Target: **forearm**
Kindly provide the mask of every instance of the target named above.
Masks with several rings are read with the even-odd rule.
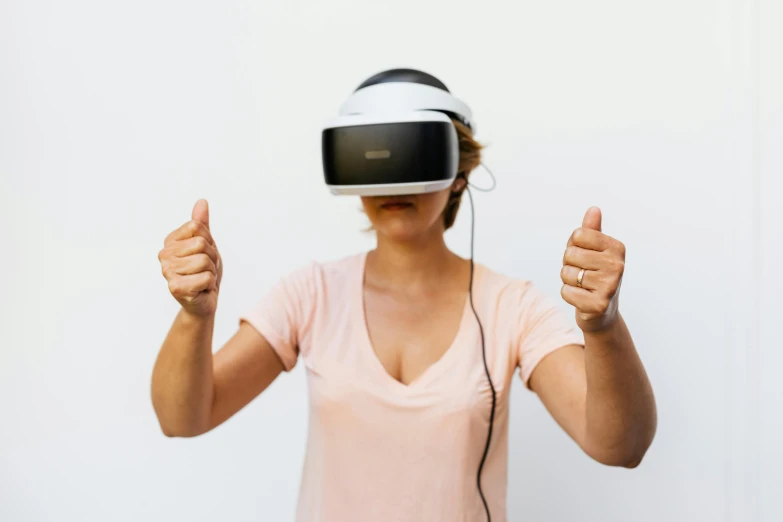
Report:
[[[586,444],[597,459],[608,464],[628,466],[634,466],[639,463],[652,441],[656,428],[656,409],[652,389],[625,322],[619,314],[617,320],[605,330],[585,334],[585,360],[587,385],[586,408]]]
[[[213,395],[212,340],[215,316],[197,317],[180,310],[162,346],[153,370],[152,383],[152,402],[162,430],[167,436],[196,436],[206,431],[209,424]]]

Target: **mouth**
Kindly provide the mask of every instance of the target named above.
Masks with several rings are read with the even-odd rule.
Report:
[[[396,211],[407,209],[413,207],[413,203],[402,198],[390,198],[380,205],[383,210]]]

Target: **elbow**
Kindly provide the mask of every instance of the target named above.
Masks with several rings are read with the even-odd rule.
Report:
[[[197,412],[167,403],[160,397],[153,396],[152,401],[153,410],[160,430],[163,435],[168,438],[191,438],[196,437],[205,433],[211,429],[211,420],[209,412]]]
[[[161,426],[161,431],[164,436],[168,438],[175,438],[179,437],[178,433],[175,431],[163,426]]]
[[[598,462],[607,466],[634,469],[640,466],[646,455],[652,443],[654,436],[654,430],[650,430],[650,432],[640,436],[626,438],[622,443],[606,446],[596,445],[586,452],[589,456]]]
[[[183,431],[173,424],[168,422],[160,416],[157,417],[159,429],[164,436],[168,438],[177,438],[183,436]]]
[[[162,434],[168,438],[191,438],[196,437],[205,433],[210,429],[210,419],[200,418],[202,416],[186,415],[178,411],[170,411],[159,408],[155,408],[155,412],[159,428]]]
[[[633,469],[638,467],[642,462],[646,453],[646,448],[642,450],[627,450],[599,451],[587,452],[590,457],[601,464],[612,467],[620,467],[628,469]]]
[[[615,466],[624,468],[629,469],[634,469],[638,467],[642,462],[644,458],[646,453],[646,449],[643,451],[641,451],[624,456],[624,458],[618,460]]]
[[[657,419],[654,413],[643,422],[639,422],[612,436],[592,437],[584,448],[585,452],[596,461],[607,466],[634,469],[640,466],[653,442],[657,429]]]
[[[651,444],[651,440],[646,442],[639,448],[624,456],[624,457],[616,466],[631,469],[635,469],[641,464]]]
[[[163,435],[168,438],[193,438],[201,435],[204,432],[196,431],[180,431],[162,430]]]
[[[643,457],[643,456],[636,459],[634,459],[630,460],[625,463],[622,464],[622,467],[629,469],[634,469],[640,465],[642,461]]]
[[[159,419],[159,427],[163,435],[168,438],[179,438],[184,436],[184,432],[166,423],[161,419]]]
[[[179,426],[175,426],[160,422],[159,425],[163,435],[168,438],[193,438],[201,435],[209,431],[199,426],[191,426],[185,425]]]

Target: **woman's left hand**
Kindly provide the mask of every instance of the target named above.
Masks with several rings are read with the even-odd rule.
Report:
[[[625,257],[625,246],[619,241],[601,232],[601,221],[602,217],[600,209],[593,207],[586,212],[581,228],[576,229],[570,237],[564,256],[561,277],[564,283],[560,293],[564,300],[575,307],[577,311],[576,316],[578,326],[586,333],[600,331],[610,327],[617,321],[619,292],[624,271]]]

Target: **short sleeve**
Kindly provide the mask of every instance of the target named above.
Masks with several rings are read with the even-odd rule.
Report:
[[[286,274],[271,287],[252,308],[240,316],[240,322],[246,322],[255,328],[270,344],[281,360],[286,371],[292,370],[298,359],[303,336],[311,321],[312,309],[315,301],[314,266],[311,264]]]
[[[536,366],[545,356],[562,347],[569,345],[579,345],[584,346],[584,338],[582,332],[573,322],[568,320],[567,316],[554,299],[546,295],[531,283],[527,282],[520,289],[519,301],[518,330],[516,334],[516,341],[517,359],[520,370],[520,377],[525,385],[529,388],[529,379]]]

